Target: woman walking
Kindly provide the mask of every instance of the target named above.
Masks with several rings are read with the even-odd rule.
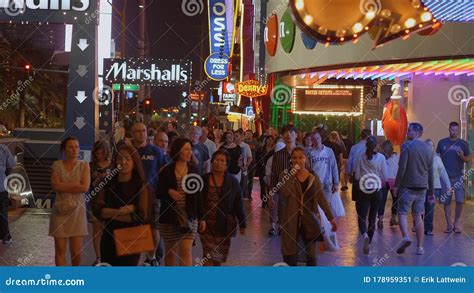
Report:
[[[160,172],[158,184],[158,190],[157,194],[161,202],[159,222],[159,230],[165,242],[165,262],[166,266],[175,266],[177,255],[179,259],[179,265],[184,266],[192,266],[192,246],[198,230],[201,234],[206,228],[206,224],[204,220],[203,204],[201,191],[203,187],[197,168],[189,164],[192,154],[192,142],[186,138],[177,138],[171,148],[170,155],[173,159],[172,163],[168,165]]]
[[[307,266],[316,266],[316,241],[322,240],[322,236],[320,228],[319,220],[315,220],[319,217],[318,205],[319,205],[332,225],[332,231],[336,232],[337,226],[328,203],[322,191],[320,182],[318,176],[310,173],[306,168],[306,158],[304,149],[300,147],[295,147],[291,154],[291,168],[282,174],[280,182],[284,182],[280,192],[284,199],[281,226],[281,249],[284,261],[291,266],[297,265],[299,251],[304,249],[306,256],[306,262]],[[303,238],[304,247],[300,246],[299,237]]]
[[[132,146],[124,145],[118,149],[115,166],[119,170],[117,175],[107,175],[110,180],[94,201],[94,215],[103,221],[104,229],[101,239],[101,260],[113,266],[137,266],[140,258],[140,254],[121,256],[116,255],[116,247],[114,235],[114,230],[133,227],[148,223],[151,213],[151,205],[149,197],[149,192],[146,186],[146,179],[140,158],[135,150]]]
[[[378,218],[377,227],[382,230],[383,226],[383,221],[385,209],[388,193],[390,191],[392,198],[391,216],[390,223],[390,227],[398,225],[397,215],[398,211],[397,206],[398,198],[394,191],[395,185],[395,180],[398,169],[399,155],[394,152],[393,144],[389,140],[385,140],[381,145],[382,154],[385,156],[386,164],[386,181],[382,183],[382,196],[379,204],[378,213]]]
[[[81,257],[83,237],[88,235],[87,228],[85,193],[89,190],[90,184],[90,173],[89,166],[86,162],[78,160],[79,152],[79,143],[77,139],[73,137],[69,137],[61,142],[60,149],[64,156],[63,160],[55,161],[52,166],[51,182],[52,190],[56,192],[56,198],[50,220],[49,235],[54,237],[55,253],[55,262],[56,266],[67,266],[66,255],[67,244],[69,241],[70,253],[73,267],[81,265]]]
[[[364,238],[364,243],[363,250],[364,254],[368,254],[370,250],[370,244],[374,235],[376,218],[380,201],[382,196],[381,191],[382,183],[386,181],[386,166],[385,157],[381,154],[376,152],[375,150],[377,146],[376,138],[372,136],[367,138],[366,147],[366,152],[363,154],[356,160],[354,169],[355,171],[355,180],[359,183],[360,192],[357,193],[356,204],[356,209],[358,217],[358,224],[360,232]],[[368,225],[367,222],[367,216],[368,218]]]
[[[236,233],[237,225],[240,229],[240,235],[245,235],[246,220],[240,192],[240,186],[236,179],[226,171],[230,160],[230,156],[225,150],[218,150],[213,155],[211,161],[212,166],[211,173],[204,175],[204,186],[203,193],[204,209],[206,217],[206,231],[200,235],[203,248],[203,259],[208,260],[203,264],[206,266],[219,266],[227,261],[232,236]]]

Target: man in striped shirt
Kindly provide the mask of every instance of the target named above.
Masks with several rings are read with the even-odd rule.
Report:
[[[276,235],[279,228],[278,226],[280,218],[282,202],[280,198],[277,186],[278,184],[280,175],[284,172],[284,170],[290,168],[290,164],[291,152],[296,146],[296,141],[297,135],[296,128],[291,125],[287,125],[282,128],[282,135],[285,142],[286,147],[279,151],[275,152],[270,166],[271,170],[270,193],[271,199],[269,203],[271,211],[271,224],[272,226],[268,234],[270,236]]]

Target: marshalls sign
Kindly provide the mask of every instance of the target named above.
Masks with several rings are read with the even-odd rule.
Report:
[[[104,78],[111,83],[136,84],[145,84],[157,86],[184,86],[188,85],[191,77],[191,61],[187,60],[161,59],[143,59],[134,58],[130,59],[104,59]]]

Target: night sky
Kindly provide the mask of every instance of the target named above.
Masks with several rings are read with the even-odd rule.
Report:
[[[192,76],[194,81],[205,79],[205,73],[201,69],[204,61],[209,52],[207,8],[207,1],[203,1],[202,13],[194,16],[188,16],[183,13],[181,5],[182,0],[147,0],[146,3],[147,20],[146,25],[146,38],[147,56],[152,58],[189,59],[193,61],[193,69]],[[137,0],[133,0],[127,2],[126,41],[126,57],[138,57],[137,45],[138,41],[138,14],[140,9]],[[153,87],[151,90],[151,96],[155,107],[164,107],[173,106],[178,104],[178,98],[183,90],[188,90],[181,88],[163,88]],[[117,10],[121,11],[125,0],[113,2],[115,8],[114,12],[112,36],[115,40],[116,50],[120,51],[120,31],[121,25],[120,18],[117,13]]]

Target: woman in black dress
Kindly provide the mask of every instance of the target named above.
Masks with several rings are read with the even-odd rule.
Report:
[[[147,223],[150,214],[149,210],[150,206],[148,197],[149,193],[146,187],[146,181],[141,161],[136,151],[132,146],[124,145],[119,148],[115,164],[116,168],[112,170],[111,176],[107,177],[108,181],[107,185],[99,193],[93,204],[95,216],[103,221],[104,225],[104,230],[101,240],[101,261],[114,266],[137,266],[140,258],[140,254],[121,256],[117,256],[113,233],[115,229],[119,229],[137,226]]]
[[[241,174],[241,166],[238,164],[242,157],[242,150],[240,146],[234,143],[234,136],[232,132],[226,131],[221,139],[222,145],[220,148],[228,152],[230,156],[230,162],[228,166],[228,172],[234,176],[240,184]]]

